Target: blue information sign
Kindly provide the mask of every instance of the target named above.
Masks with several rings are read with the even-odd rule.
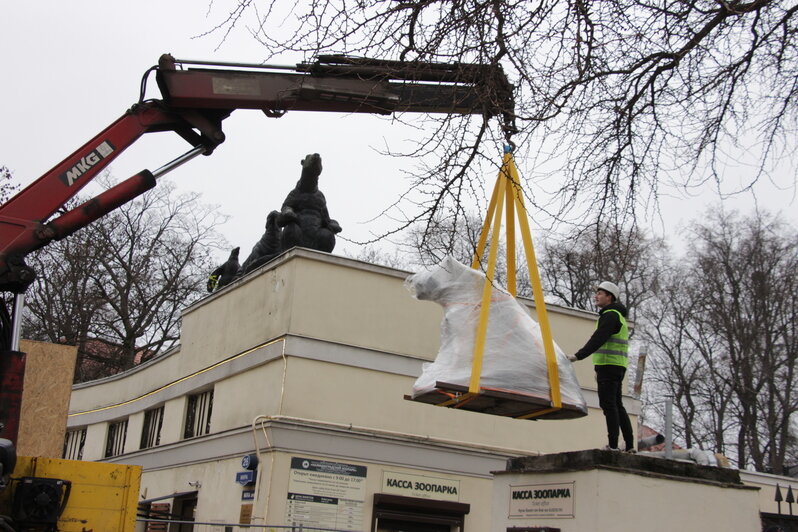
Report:
[[[236,473],[236,482],[244,486],[255,483],[255,471],[244,471]]]

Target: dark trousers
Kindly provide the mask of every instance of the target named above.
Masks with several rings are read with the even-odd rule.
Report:
[[[623,434],[626,450],[633,449],[635,445],[633,431],[629,417],[623,405],[622,398],[622,382],[627,369],[616,365],[595,365],[599,403],[605,417],[609,447],[618,448],[619,432]]]

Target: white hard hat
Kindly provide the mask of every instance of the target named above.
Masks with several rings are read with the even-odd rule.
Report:
[[[616,301],[620,299],[620,292],[619,287],[615,284],[611,282],[607,281],[602,281],[596,288],[597,290],[600,289],[605,291],[613,295]]]

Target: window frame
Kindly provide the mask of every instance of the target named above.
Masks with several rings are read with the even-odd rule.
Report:
[[[210,429],[213,406],[214,389],[207,390],[187,396],[186,411],[184,421],[183,439],[187,439],[206,435],[210,433]]]
[[[63,458],[69,460],[82,460],[84,451],[87,431],[87,427],[81,427],[83,428],[67,430],[65,434],[64,448],[62,455]],[[77,445],[77,454],[69,451],[75,449],[74,442],[76,438],[72,437],[79,434],[79,442]]]
[[[109,423],[106,436],[106,445],[104,454],[104,458],[110,458],[124,454],[128,428],[128,418],[122,419]],[[121,439],[119,436],[121,431]]]
[[[161,433],[164,417],[164,405],[150,409],[144,411],[144,416],[139,448],[140,450],[156,447],[160,445]]]

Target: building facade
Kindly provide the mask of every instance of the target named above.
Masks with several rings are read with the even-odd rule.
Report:
[[[520,420],[423,404],[405,399],[425,362],[433,360],[438,349],[442,312],[437,304],[414,300],[403,286],[407,272],[298,248],[184,310],[181,346],[122,374],[73,387],[64,458],[142,465],[141,499],[145,506],[200,523],[298,525],[357,531],[487,531],[491,527],[492,472],[503,470],[509,458],[600,447],[607,441],[589,361],[575,366],[589,410],[588,416],[568,421]],[[595,314],[548,305],[553,337],[567,354],[579,348],[595,328]],[[627,395],[625,401],[635,427],[640,403]]]

